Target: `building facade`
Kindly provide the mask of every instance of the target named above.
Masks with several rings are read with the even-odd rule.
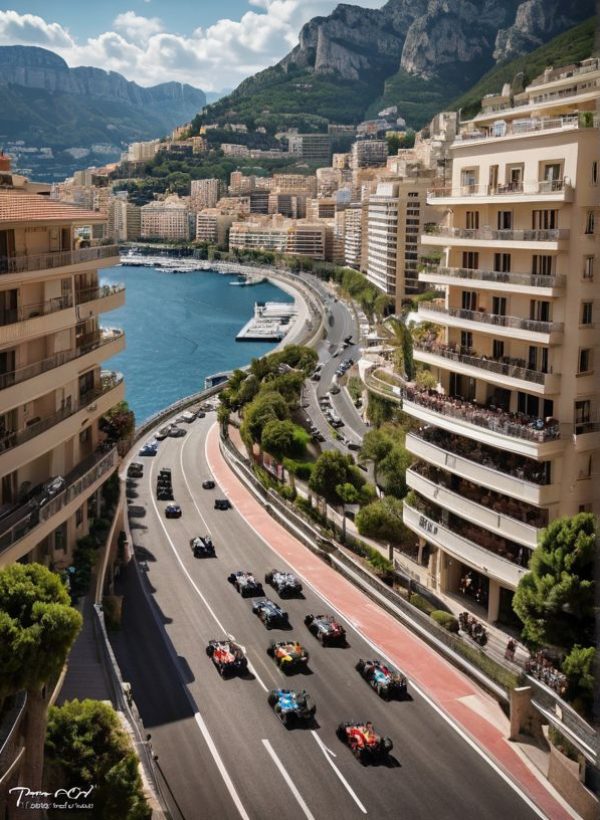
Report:
[[[282,253],[298,255],[305,255],[318,260],[325,260],[327,226],[323,223],[312,223],[306,220],[287,219],[279,215],[267,217],[254,217],[243,222],[234,222],[231,228],[229,236],[229,250],[240,249],[267,250]]]
[[[189,216],[191,212],[187,201],[180,199],[177,195],[172,195],[163,200],[149,203],[141,208],[141,238],[149,238],[169,240],[179,240],[188,241],[190,237],[190,223]]]

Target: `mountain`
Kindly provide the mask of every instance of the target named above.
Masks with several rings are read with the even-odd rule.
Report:
[[[222,123],[242,120],[272,128],[287,124],[309,129],[323,129],[328,122],[355,123],[389,105],[396,105],[411,127],[419,128],[452,100],[471,87],[487,72],[496,66],[535,49],[557,35],[593,15],[595,0],[389,0],[379,11],[341,3],[329,16],[312,18],[301,30],[298,45],[276,65],[246,80],[232,93],[211,106],[195,123],[218,121]]]
[[[205,93],[191,86],[172,82],[146,88],[127,80],[120,74],[89,67],[70,68],[62,58],[47,49],[24,46],[2,46],[0,53],[0,143],[17,155],[17,165],[22,168],[25,162],[39,179],[63,178],[75,168],[104,163],[118,158],[122,149],[130,142],[164,136],[176,126],[191,119],[206,103]],[[25,146],[14,146],[15,141],[23,141]],[[41,147],[52,149],[41,153]]]

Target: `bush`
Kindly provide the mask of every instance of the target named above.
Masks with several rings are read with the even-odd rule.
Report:
[[[458,633],[459,628],[458,620],[451,614],[441,610],[434,610],[430,613],[430,617],[437,623],[449,632]]]
[[[286,485],[282,485],[278,490],[282,498],[289,501],[294,501],[296,497],[296,492],[292,486]]]
[[[596,650],[592,647],[586,648],[576,644],[564,659],[562,665],[562,670],[568,680],[568,689],[569,699],[577,703],[579,710],[587,714],[591,711],[593,702],[595,678],[594,671],[596,656]]]
[[[308,481],[312,473],[313,466],[314,466],[312,462],[302,462],[289,458],[285,458],[282,463],[284,467],[287,471],[295,476],[300,480]]]
[[[417,593],[412,593],[409,599],[409,603],[428,615],[435,611],[435,606],[430,603],[426,598]]]

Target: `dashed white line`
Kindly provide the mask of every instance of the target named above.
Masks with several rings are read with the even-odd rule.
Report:
[[[311,730],[311,734],[321,749],[326,759],[340,781],[344,786],[362,813],[367,815],[367,810],[358,797],[346,779],[331,758],[331,754],[329,750],[315,731],[316,730]]]
[[[299,805],[307,820],[315,820],[314,816],[311,812],[303,798],[283,764],[273,749],[271,744],[268,739],[262,739],[262,742],[266,749]]]
[[[250,820],[249,816],[246,811],[239,797],[229,774],[222,760],[210,733],[200,713],[196,712],[194,716],[196,722],[213,757],[230,795],[241,817],[245,820]]]

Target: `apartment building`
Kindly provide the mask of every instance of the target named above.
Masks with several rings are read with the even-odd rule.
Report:
[[[106,217],[34,194],[25,186],[0,189],[0,567],[18,560],[39,561],[58,570],[69,565],[76,540],[88,533],[88,516],[97,514],[100,488],[117,466],[117,450],[104,447],[98,419],[125,396],[122,376],[102,369],[102,363],[124,349],[124,333],[100,328],[100,315],[124,304],[124,288],[99,286],[99,269],[119,263],[117,246],[95,244],[79,237],[92,235],[92,226],[100,226]]]
[[[168,240],[181,240],[188,241],[190,237],[190,222],[189,218],[191,211],[187,201],[175,195],[171,195],[164,200],[158,200],[141,207],[141,238],[154,238]]]
[[[288,254],[305,255],[318,260],[325,260],[326,235],[327,229],[325,223],[312,223],[306,220],[298,220],[285,218],[279,215],[265,217],[260,215],[242,222],[234,222],[230,229],[229,240],[229,249],[243,249],[266,250]]]
[[[357,170],[363,168],[385,166],[388,155],[388,146],[386,140],[370,139],[357,140],[352,146],[351,151],[350,165],[353,170]]]
[[[598,483],[600,463],[600,186],[600,61],[596,59],[544,73],[513,99],[509,90],[486,100],[481,113],[463,127],[451,147],[452,175],[449,186],[432,190],[427,201],[447,208],[446,224],[421,240],[443,255],[440,265],[418,274],[421,281],[442,290],[442,299],[419,305],[419,317],[435,329],[421,334],[414,348],[414,361],[430,368],[439,384],[435,391],[405,386],[402,410],[424,425],[406,436],[406,446],[417,460],[406,475],[413,492],[405,506],[404,521],[418,536],[431,587],[462,594],[484,608],[490,621],[511,622],[513,592],[524,574],[543,527],[558,517],[585,511],[600,513]]]
[[[360,270],[362,267],[363,234],[366,210],[360,203],[352,203],[344,212],[344,263],[348,266]]]
[[[116,196],[111,197],[108,207],[108,235],[116,242],[134,241],[140,238],[141,232],[141,208],[128,201],[126,192],[118,192]]]
[[[328,134],[296,134],[288,134],[288,147],[289,153],[295,154],[307,161],[313,163],[320,163],[324,165],[329,164],[331,157],[331,136]]]
[[[221,195],[222,188],[221,181],[216,178],[208,178],[208,179],[191,180],[191,200],[194,210],[199,211],[205,208],[214,208]]]
[[[229,231],[234,221],[239,218],[239,214],[235,214],[230,211],[225,211],[220,208],[213,208],[209,209],[205,209],[196,215],[196,241],[201,242],[205,242],[227,248]]]
[[[425,224],[438,220],[441,210],[427,204],[427,191],[434,175],[418,168],[410,168],[412,176],[402,179],[379,181],[375,194],[368,197],[366,223],[366,271],[368,280],[382,291],[395,299],[398,313],[407,296],[413,295],[424,289],[418,278],[418,263],[420,251],[420,236]]]

